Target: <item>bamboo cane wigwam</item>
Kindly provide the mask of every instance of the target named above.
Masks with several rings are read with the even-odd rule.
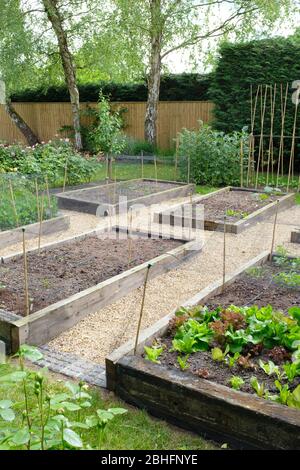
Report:
[[[245,187],[253,187],[257,188],[263,185],[267,186],[271,185],[277,188],[284,185],[287,192],[292,188],[297,189],[298,181],[298,176],[295,175],[297,158],[297,147],[296,143],[300,138],[298,131],[298,119],[299,97],[300,90],[296,90],[296,101],[293,100],[293,105],[295,109],[291,111],[292,98],[289,94],[289,84],[276,83],[271,85],[258,85],[256,90],[252,84],[250,87],[250,128],[248,161],[246,175],[245,179],[244,174],[239,178],[245,180]],[[285,172],[287,176],[287,182],[280,181]],[[289,121],[292,124],[291,129],[286,128]],[[288,122],[288,112],[291,118]],[[300,167],[299,169],[299,183],[300,181]],[[277,103],[279,98],[280,104]],[[253,180],[253,172],[255,176]]]

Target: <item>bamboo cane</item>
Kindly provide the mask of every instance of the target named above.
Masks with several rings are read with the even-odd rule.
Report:
[[[241,139],[240,146],[240,187],[243,188],[244,184],[244,148],[244,144],[243,139]]]
[[[174,181],[178,180],[177,179],[178,160],[178,156],[179,142],[178,135],[177,133],[176,140],[176,145],[175,158],[174,175]]]
[[[46,189],[47,196],[48,202],[48,206],[50,210],[51,208],[51,200],[49,188],[48,176],[46,175],[45,179]]]
[[[132,210],[130,207],[129,212],[129,218],[128,235],[128,267],[129,267],[131,262],[132,256],[132,240],[131,236],[132,230]]]
[[[136,336],[134,350],[134,356],[135,354],[136,356],[139,339],[141,325],[143,316],[143,312],[145,303],[146,292],[149,275],[150,270],[151,268],[151,264],[148,264],[147,268],[146,273],[144,284],[142,299],[141,307],[140,312],[139,319],[138,323]]]
[[[44,209],[44,193],[41,197],[40,215],[39,226],[38,246],[38,254],[40,255],[41,242],[42,230],[43,217]]]
[[[10,192],[12,205],[15,217],[16,222],[16,226],[19,227],[19,219],[16,206],[14,194],[13,187],[11,181],[9,181]]]
[[[142,149],[141,151],[141,176],[143,180],[144,178],[144,153]]]
[[[30,312],[29,294],[28,285],[28,274],[27,255],[26,251],[25,232],[25,228],[22,228],[22,233],[23,253],[23,258],[24,278],[24,283],[25,303],[25,315],[28,316]]]
[[[292,142],[290,155],[289,168],[288,178],[287,187],[287,192],[289,192],[290,183],[292,168],[294,160],[295,154],[295,140],[297,124],[297,118],[299,102],[299,95],[300,89],[298,89],[297,92],[297,97],[295,107],[294,120],[292,138]]]
[[[188,158],[188,172],[187,181],[189,185],[190,183],[190,167],[191,169],[190,162],[190,155]]]
[[[260,162],[262,166],[262,172],[263,174],[264,164],[263,152],[264,150],[264,144],[263,140],[264,136],[264,123],[265,119],[266,103],[268,86],[266,84],[265,88],[265,92],[264,97],[263,99],[263,86],[261,89],[261,130],[259,146],[259,152],[257,166],[256,177],[255,188],[257,189],[258,185],[259,171]]]
[[[272,174],[272,178],[273,180],[274,164],[274,154],[273,156],[274,148],[273,136],[274,134],[274,118],[275,114],[276,98],[276,93],[277,89],[275,83],[274,88],[274,92],[272,87],[270,87],[270,108],[271,114],[270,131],[269,148],[268,152],[267,173],[267,185],[269,185],[270,167],[271,164]]]
[[[63,189],[63,194],[65,191],[67,179],[68,165],[68,160],[66,157],[65,165],[64,174]]]
[[[279,184],[280,169],[282,170],[281,171],[283,177],[284,157],[284,133],[285,123],[287,104],[288,92],[289,86],[287,83],[286,88],[285,97],[283,97],[283,86],[281,83],[281,127],[280,144],[278,160],[277,177],[276,184],[277,188]]]
[[[154,155],[154,160],[155,172],[155,176],[156,186],[158,183],[158,179],[157,166],[157,162],[156,155]]]
[[[274,221],[273,227],[272,242],[271,247],[270,258],[268,259],[272,260],[274,249],[276,234],[277,218],[278,220],[279,205],[280,201],[278,199],[277,202]]]
[[[248,160],[247,181],[247,187],[249,186],[251,178],[252,178],[252,170],[255,159],[255,145],[254,130],[255,124],[256,114],[258,99],[260,91],[260,85],[258,86],[255,97],[254,104],[253,101],[253,89],[251,84],[251,133],[249,139],[249,153]]]
[[[274,142],[273,138],[274,130],[275,114],[276,108],[277,88],[277,84],[275,82],[274,89],[273,103],[272,122],[272,129],[271,148],[271,160],[272,178],[272,184],[274,181]]]
[[[226,240],[227,222],[227,218],[225,214],[224,219],[224,227],[223,246],[223,268],[222,287],[222,291],[223,293],[225,289],[226,275]]]
[[[115,164],[114,175],[114,204],[116,204],[117,196],[117,171],[116,166]]]
[[[39,194],[38,181],[36,177],[35,182],[36,198],[37,215],[37,218],[39,221],[40,217],[40,209]]]

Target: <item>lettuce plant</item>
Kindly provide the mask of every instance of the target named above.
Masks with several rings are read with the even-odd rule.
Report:
[[[241,377],[237,376],[232,376],[229,382],[232,388],[236,390],[240,390],[240,389],[245,382],[244,381]]]
[[[163,347],[153,346],[154,347],[149,347],[145,346],[144,348],[146,356],[146,360],[150,361],[154,363],[159,364],[160,363],[159,358],[163,352]]]

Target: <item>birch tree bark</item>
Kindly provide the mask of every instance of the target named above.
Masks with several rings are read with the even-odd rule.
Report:
[[[63,19],[60,13],[57,0],[43,0],[43,4],[48,18],[51,24],[58,41],[59,50],[64,72],[66,83],[69,91],[72,111],[74,132],[75,132],[75,146],[78,150],[82,150],[82,140],[80,128],[80,110],[79,93],[76,81],[76,71],[71,52],[69,48],[67,36],[63,26]]]
[[[5,105],[6,112],[7,112],[11,119],[24,136],[25,137],[28,144],[28,145],[33,146],[39,143],[39,139],[29,126],[24,120],[17,112],[13,106],[10,100],[6,100]]]
[[[162,44],[161,15],[161,0],[150,0],[151,16],[151,41],[150,64],[150,68],[148,78],[148,93],[145,120],[145,140],[153,145],[157,145],[157,122],[161,75],[161,52]]]

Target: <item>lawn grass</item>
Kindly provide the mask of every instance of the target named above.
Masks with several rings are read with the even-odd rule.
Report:
[[[118,180],[127,180],[141,178],[142,176],[142,168],[140,163],[128,163],[116,162],[114,165],[113,173]],[[169,164],[167,159],[166,162],[161,162],[157,164],[157,177],[161,180],[165,180],[174,181],[175,174],[174,171],[174,166]],[[155,179],[155,165],[150,163],[144,163],[144,177],[146,178]],[[199,194],[207,194],[220,188],[208,185],[196,185],[196,192]],[[106,165],[102,163],[93,178],[93,181],[105,180],[106,175]],[[282,178],[280,175],[278,186],[284,191],[287,186],[288,178],[285,174]],[[266,175],[260,174],[259,179],[260,188],[266,186],[267,180]],[[290,189],[297,189],[298,185],[298,177],[294,177],[290,183]],[[276,177],[273,182],[270,178],[269,184],[276,185]],[[179,181],[179,172],[177,180]]]
[[[142,170],[140,164],[128,163],[124,163],[116,162],[113,169],[113,173],[118,180],[124,180],[137,179],[142,177]],[[174,167],[169,164],[163,163],[157,163],[157,176],[159,180],[174,181]],[[147,163],[144,166],[144,178],[155,179],[155,165]],[[106,165],[99,165],[99,169],[95,174],[92,181],[97,181],[105,179],[106,175]],[[219,188],[211,186],[205,185],[200,186],[196,186],[196,192],[199,194],[206,194],[218,189]]]
[[[211,450],[217,448],[211,443],[194,434],[186,432],[151,417],[146,412],[131,407],[117,399],[113,394],[93,388],[88,391],[92,396],[92,407],[84,412],[87,416],[93,414],[93,412],[100,408],[122,407],[128,410],[127,414],[118,416],[107,425],[107,431],[102,442],[102,449],[117,450]],[[9,399],[19,404],[14,408],[17,416],[16,421],[11,425],[21,423],[22,406],[19,405],[23,400],[22,385],[15,384],[8,389],[0,385],[0,400],[5,399]],[[47,375],[48,387],[48,393],[52,394],[64,391],[63,381],[59,380],[55,377]],[[85,440],[93,447],[97,447],[97,432],[93,429],[87,432]],[[0,365],[0,377],[13,371],[16,370],[16,366],[11,364]],[[30,398],[30,405],[36,399],[31,391]],[[71,419],[74,418],[74,411],[72,415],[66,411],[65,415]],[[3,425],[3,422],[0,417],[0,432]]]

